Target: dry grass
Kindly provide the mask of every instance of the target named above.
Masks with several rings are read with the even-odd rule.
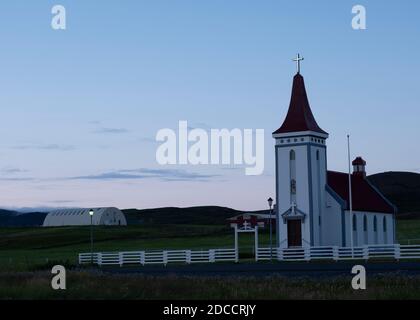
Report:
[[[264,278],[246,277],[214,277],[178,276],[172,275],[156,277],[136,275],[114,275],[73,271],[68,272],[67,291],[53,291],[50,286],[51,276],[48,272],[41,272],[11,273],[0,273],[0,299],[163,299],[305,299],[420,299],[420,276],[380,276],[368,279],[367,290],[363,291],[356,291],[351,288],[350,277],[315,279],[306,279],[288,278],[272,276]]]

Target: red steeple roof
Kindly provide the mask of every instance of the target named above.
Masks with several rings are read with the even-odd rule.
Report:
[[[312,131],[324,134],[328,134],[319,127],[311,111],[307,96],[304,82],[304,78],[298,73],[294,77],[291,98],[289,107],[287,115],[281,127],[272,134],[283,133],[295,132],[302,131]]]

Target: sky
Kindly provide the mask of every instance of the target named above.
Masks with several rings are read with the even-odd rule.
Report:
[[[275,193],[274,142],[270,134],[281,125],[287,111],[295,65],[291,60],[298,52],[305,57],[301,68],[312,110],[319,125],[331,135],[327,141],[329,170],[347,171],[346,134],[351,134],[351,157],[362,156],[366,160],[368,175],[385,171],[405,171],[420,172],[419,121],[420,22],[418,18],[420,2],[407,0],[392,4],[382,1],[336,1],[166,0],[147,1],[15,0],[0,2],[0,19],[0,208],[94,207],[145,208],[173,206],[221,205],[243,210],[263,209],[267,207],[266,199]],[[243,166],[187,165],[158,165],[155,155],[159,144],[155,139],[158,130],[165,128],[177,129],[179,120],[186,120],[191,128],[265,129],[265,168],[262,175],[246,176]],[[58,3],[66,8],[66,30],[51,29],[52,7]],[[365,5],[367,30],[354,30],[351,25],[353,5]]]

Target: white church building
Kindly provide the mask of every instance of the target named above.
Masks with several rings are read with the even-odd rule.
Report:
[[[392,204],[370,183],[366,177],[365,167],[366,163],[360,156],[353,161],[353,171],[351,175],[351,198],[349,194],[349,174],[327,170],[327,147],[326,142],[329,135],[319,127],[312,113],[307,97],[304,80],[298,69],[298,73],[294,76],[290,103],[286,118],[281,126],[272,135],[275,140],[277,244],[278,248],[320,246],[361,246],[367,244],[390,244],[395,243],[395,221],[396,207]]]

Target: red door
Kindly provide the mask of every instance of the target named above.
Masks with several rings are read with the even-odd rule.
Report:
[[[300,247],[302,246],[301,227],[301,220],[288,220],[287,224],[288,232],[288,247]]]

